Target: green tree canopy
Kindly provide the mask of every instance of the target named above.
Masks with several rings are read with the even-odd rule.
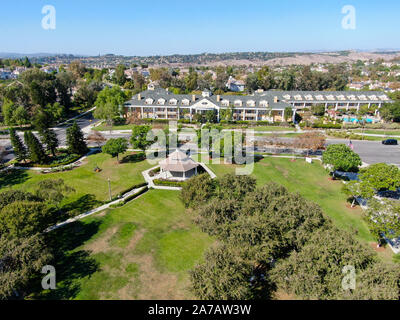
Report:
[[[147,136],[149,132],[151,129],[151,127],[146,125],[135,125],[132,130],[131,143],[133,147],[133,148],[138,149],[145,151],[147,147],[151,145],[153,142],[147,140]]]
[[[102,151],[105,153],[109,154],[113,157],[117,157],[117,161],[119,162],[119,154],[126,152],[128,148],[128,143],[126,139],[122,138],[115,138],[117,139],[112,139],[108,140],[106,144],[102,147]]]
[[[75,154],[82,155],[88,152],[87,144],[86,144],[83,133],[77,124],[75,120],[72,125],[66,130],[66,136],[68,149],[71,154]]]
[[[98,95],[95,103],[96,109],[94,113],[94,116],[99,119],[106,120],[110,127],[113,123],[113,118],[117,117],[121,115],[123,111],[123,105],[127,98],[126,94],[117,85],[111,88],[107,87],[101,91]]]
[[[323,152],[322,160],[324,164],[332,165],[334,171],[335,170],[347,172],[357,172],[359,167],[362,163],[361,159],[357,153],[356,153],[350,148],[344,144],[335,144],[333,145],[329,145],[324,153]]]

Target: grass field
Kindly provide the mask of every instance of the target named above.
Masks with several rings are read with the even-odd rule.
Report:
[[[187,299],[194,298],[191,293],[188,272],[195,264],[202,260],[203,252],[215,241],[199,230],[192,222],[191,217],[180,202],[177,191],[151,190],[139,198],[120,208],[110,210],[105,213],[91,217],[62,229],[56,230],[53,236],[60,245],[60,254],[55,258],[58,283],[58,290],[40,291],[31,295],[31,299]]]
[[[116,159],[106,154],[99,153],[88,157],[84,165],[71,171],[46,174],[39,173],[31,170],[15,170],[12,175],[0,175],[0,191],[10,189],[18,189],[26,191],[34,191],[40,181],[47,179],[63,179],[67,185],[74,188],[76,190],[66,198],[61,205],[71,205],[81,209],[81,211],[90,209],[96,201],[104,201],[109,199],[108,184],[107,178],[110,178],[111,190],[113,196],[134,185],[145,182],[141,172],[152,167],[147,161],[139,161],[141,162],[130,161],[129,157],[133,153],[127,153],[120,156],[120,159],[125,159],[125,163],[118,164]],[[93,172],[96,165],[103,170],[99,173]]]
[[[148,192],[122,207],[111,209],[56,230],[50,236],[57,250],[54,263],[57,271],[57,290],[43,291],[38,286],[29,297],[33,299],[195,299],[190,291],[189,270],[203,259],[203,252],[216,241],[204,233],[193,223],[190,210],[184,208],[179,198],[179,191],[149,190]],[[302,160],[293,161],[281,158],[265,158],[255,164],[253,175],[257,178],[258,186],[273,181],[283,185],[293,192],[298,192],[306,198],[319,204],[323,210],[334,222],[338,227],[352,232],[359,240],[370,244],[374,241],[361,217],[361,209],[350,209],[346,202],[345,195],[341,193],[342,182],[331,180],[318,161],[309,164]],[[108,196],[106,179],[109,175],[112,180],[112,189],[114,194],[127,187],[143,181],[141,172],[151,166],[147,161],[116,164],[116,160],[107,155],[97,154],[89,157],[86,165],[69,172],[45,175],[17,170],[19,175],[10,180],[0,176],[1,191],[8,187],[26,190],[34,190],[39,180],[47,178],[62,178],[77,190],[72,199],[79,199],[89,194],[93,195],[99,200],[105,200]],[[218,176],[234,171],[237,166],[224,164],[214,165],[208,165]],[[378,254],[384,259],[393,259],[389,248]],[[97,165],[104,170],[100,173],[94,173],[93,168]]]

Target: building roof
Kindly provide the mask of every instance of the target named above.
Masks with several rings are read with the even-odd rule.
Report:
[[[186,172],[198,167],[198,163],[197,163],[184,153],[181,150],[177,150],[172,153],[165,159],[159,162],[161,168],[166,171],[179,172]]]
[[[226,108],[233,105],[237,108],[248,108],[271,110],[283,110],[287,108],[292,108],[292,103],[318,103],[322,104],[327,103],[386,103],[392,102],[385,92],[379,91],[278,91],[272,90],[259,92],[249,95],[214,95],[206,96],[193,94],[174,94],[167,90],[157,87],[152,90],[146,90],[136,95],[129,101],[124,106],[163,107],[173,107],[188,108],[198,104],[201,100],[206,100],[218,107]],[[239,106],[235,102],[240,102]]]

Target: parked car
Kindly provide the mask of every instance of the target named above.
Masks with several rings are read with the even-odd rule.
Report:
[[[387,145],[398,145],[398,141],[395,139],[385,139],[387,140],[383,140],[382,143],[382,144]]]

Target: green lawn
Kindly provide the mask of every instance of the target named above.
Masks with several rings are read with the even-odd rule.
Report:
[[[389,130],[377,129],[375,130],[367,129],[363,131],[362,129],[357,129],[355,130],[351,130],[351,131],[359,133],[374,134],[385,135],[400,136],[400,130]]]
[[[63,179],[67,185],[73,187],[76,191],[63,201],[62,205],[71,204],[75,205],[83,210],[89,209],[97,201],[104,201],[109,199],[108,184],[107,178],[110,178],[112,195],[115,195],[134,185],[145,182],[141,172],[153,166],[146,161],[134,162],[129,162],[129,158],[125,158],[128,162],[118,164],[116,159],[106,154],[100,153],[88,157],[84,166],[68,171],[48,174],[44,174],[30,170],[25,171],[21,170],[14,171],[11,176],[0,175],[0,192],[9,188],[29,191],[33,191],[37,188],[38,182],[47,179]],[[98,173],[93,171],[96,166],[100,167],[102,171]],[[119,157],[121,159],[133,153],[128,153]]]
[[[249,129],[254,129],[254,131],[296,131],[296,129],[292,127],[288,127],[274,126],[259,126],[255,127],[249,127]]]
[[[350,231],[357,230],[357,237],[361,240],[367,242],[372,242],[373,240],[365,222],[361,219],[361,209],[349,209],[346,205],[346,196],[341,192],[342,182],[329,180],[329,176],[317,160],[313,164],[309,164],[302,160],[297,160],[293,162],[288,159],[268,157],[255,164],[253,175],[257,180],[258,185],[262,185],[269,181],[273,181],[283,185],[293,192],[298,192],[306,198],[319,204],[325,213],[332,218],[335,224],[339,227]],[[232,165],[209,165],[216,175],[220,176],[226,173],[234,172],[236,166]]]
[[[190,284],[188,272],[194,265],[202,260],[204,251],[215,241],[193,224],[191,216],[185,209],[179,199],[177,191],[150,190],[146,194],[124,206],[93,217],[86,218],[82,221],[58,230],[52,236],[60,243],[61,249],[55,260],[57,273],[57,291],[38,291],[30,295],[32,299],[186,299],[194,298],[189,290]]]

